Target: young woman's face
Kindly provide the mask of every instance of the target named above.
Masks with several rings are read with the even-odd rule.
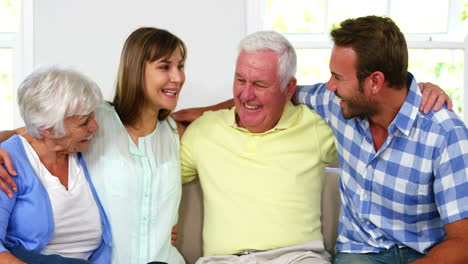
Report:
[[[158,112],[162,109],[172,110],[176,107],[180,91],[185,80],[184,63],[182,56],[179,49],[176,49],[169,58],[162,58],[156,61],[150,62],[146,62],[144,79],[145,107],[153,109]]]

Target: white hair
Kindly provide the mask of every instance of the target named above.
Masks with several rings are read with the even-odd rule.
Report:
[[[284,91],[291,78],[295,76],[297,65],[297,57],[294,49],[290,42],[283,36],[277,32],[269,30],[270,31],[259,31],[251,34],[242,39],[239,45],[239,52],[238,57],[243,51],[248,52],[253,52],[265,50],[271,50],[275,52],[279,55],[278,64],[279,65],[278,74],[280,79],[281,91]]]
[[[42,138],[41,130],[52,129],[54,138],[58,138],[66,136],[67,132],[64,126],[64,119],[76,115],[87,115],[94,111],[97,105],[102,102],[102,95],[98,86],[91,80],[79,72],[70,68],[58,66],[47,66],[36,69],[25,78],[18,88],[18,101],[20,112],[29,133],[36,138]]]

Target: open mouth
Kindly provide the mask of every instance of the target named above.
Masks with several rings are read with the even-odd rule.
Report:
[[[244,103],[245,104],[243,104],[246,109],[251,110],[256,110],[262,107],[258,105],[248,105]]]
[[[175,96],[177,95],[177,91],[175,90],[168,90],[164,89],[162,90],[163,94],[170,96]]]
[[[82,140],[82,142],[88,141],[93,138],[93,134],[90,135]]]

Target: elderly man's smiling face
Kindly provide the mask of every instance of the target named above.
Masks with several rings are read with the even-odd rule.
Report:
[[[264,51],[248,52],[242,51],[238,58],[233,88],[237,117],[237,124],[253,133],[259,133],[267,131],[273,128],[281,118],[285,104],[291,98],[292,94],[288,88],[281,92],[280,85],[281,82],[279,76],[278,54],[273,51],[268,50]]]

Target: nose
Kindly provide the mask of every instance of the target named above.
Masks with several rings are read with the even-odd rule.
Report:
[[[326,88],[331,91],[334,92],[336,91],[336,87],[335,83],[333,79],[333,74],[328,81],[326,85]]]
[[[251,84],[247,83],[243,88],[241,92],[241,96],[240,97],[244,102],[254,100],[256,96],[255,95],[254,87]]]
[[[181,83],[183,83],[185,79],[185,74],[183,70],[184,69],[178,69],[180,68],[176,67],[171,70],[171,72],[170,77],[172,82]]]
[[[88,130],[93,133],[97,131],[98,131],[99,127],[99,126],[96,120],[93,117],[92,121],[91,119],[88,125]]]

